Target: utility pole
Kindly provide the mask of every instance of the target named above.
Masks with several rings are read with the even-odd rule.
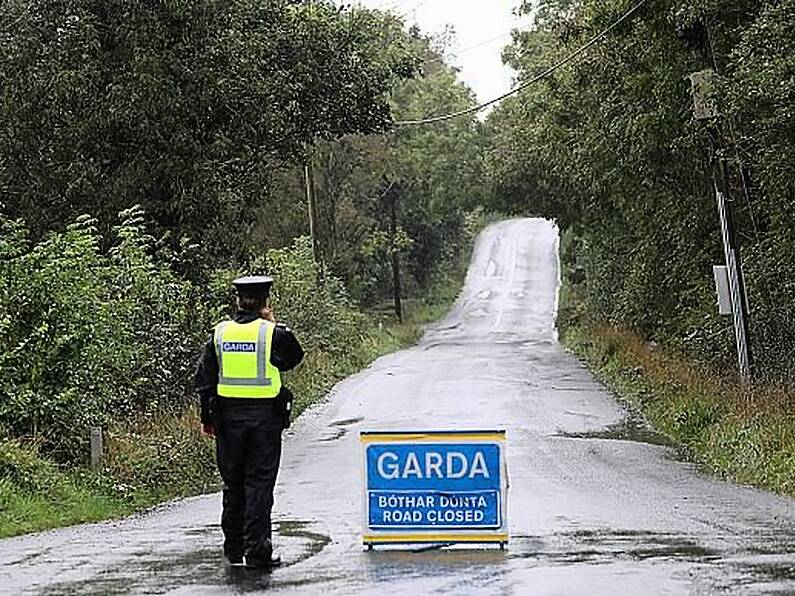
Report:
[[[318,234],[318,222],[315,185],[314,173],[314,169],[311,156],[309,156],[305,164],[304,171],[306,196],[308,208],[309,228],[313,249],[313,253],[315,261],[318,265],[319,271],[321,268],[321,258]]]
[[[706,69],[690,75],[694,104],[694,115],[696,120],[706,123],[710,138],[712,178],[721,230],[721,237],[724,253],[740,374],[743,381],[748,384],[752,380],[753,364],[749,338],[749,312],[738,242],[734,224],[734,202],[731,195],[731,187],[724,152],[724,146],[720,124],[720,115],[715,95],[716,66],[708,31],[705,25],[699,22],[690,22],[678,28],[677,33],[690,50],[709,65]]]
[[[400,269],[400,257],[399,250],[396,246],[397,228],[397,203],[400,193],[400,189],[398,185],[392,185],[387,192],[389,202],[390,216],[390,247],[392,271],[393,275],[394,309],[399,322],[403,322],[403,314],[401,297],[402,287]]]

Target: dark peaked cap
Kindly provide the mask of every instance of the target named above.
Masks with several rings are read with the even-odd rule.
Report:
[[[234,280],[233,284],[239,296],[264,297],[269,296],[270,290],[274,282],[273,278],[266,276],[250,276],[248,277],[242,277]]]

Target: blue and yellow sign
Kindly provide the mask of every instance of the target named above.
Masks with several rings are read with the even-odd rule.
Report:
[[[504,454],[505,431],[435,431],[431,432],[363,432],[360,436],[363,447],[365,475],[365,544],[438,543],[508,543],[506,514],[507,478]]]

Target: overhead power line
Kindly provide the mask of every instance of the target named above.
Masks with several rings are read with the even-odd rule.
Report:
[[[400,18],[404,18],[410,14],[415,12],[420,8],[427,3],[427,0],[423,0],[418,3],[408,10],[399,14]]]
[[[443,115],[415,120],[396,121],[394,125],[403,126],[420,125],[438,123],[478,112],[507,98],[518,93],[523,90],[548,77],[561,68],[574,60],[602,40],[621,24],[629,19],[648,1],[641,0],[607,28],[591,39],[585,44],[538,75],[500,96],[474,107]]]
[[[505,38],[512,34],[513,29],[512,29],[497,36],[490,38],[469,46],[467,46],[459,50],[451,51],[449,55],[453,58],[456,58],[465,53],[485,46]],[[423,61],[425,65],[440,63],[446,63],[448,59],[447,55]]]
[[[487,45],[505,38],[511,35],[513,29],[511,29],[502,33],[498,35],[474,44],[453,52],[453,54],[459,54],[467,52]]]

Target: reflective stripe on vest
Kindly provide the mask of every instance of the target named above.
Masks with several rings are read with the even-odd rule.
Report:
[[[219,396],[235,398],[275,398],[279,393],[281,386],[280,371],[270,363],[272,341],[275,325],[262,319],[258,319],[249,323],[223,322],[216,326],[214,337],[219,369],[217,392]]]

